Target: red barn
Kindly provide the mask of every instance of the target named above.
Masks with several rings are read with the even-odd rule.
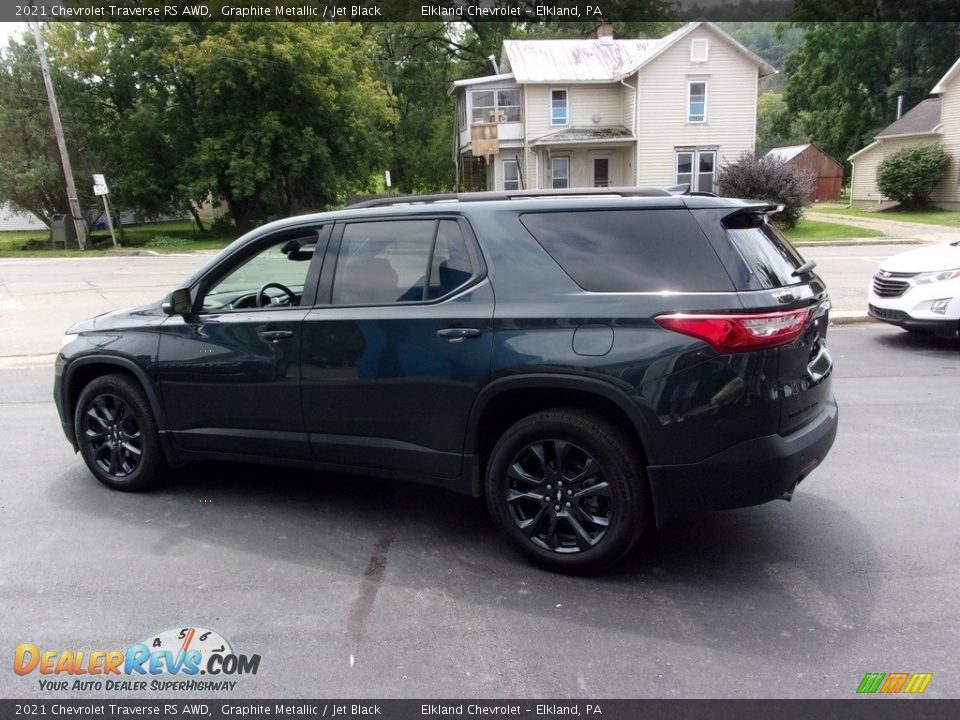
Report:
[[[843,175],[843,167],[841,163],[812,143],[802,145],[786,146],[772,149],[766,154],[798,168],[810,171],[814,174],[815,180],[810,197],[811,201],[838,201],[840,197]]]

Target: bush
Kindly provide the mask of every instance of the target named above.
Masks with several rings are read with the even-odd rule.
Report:
[[[906,147],[886,157],[879,165],[877,171],[877,187],[887,197],[900,202],[906,207],[913,208],[925,206],[931,193],[943,175],[949,162],[949,155],[940,143]]]
[[[744,153],[737,162],[725,164],[718,173],[718,186],[720,194],[727,197],[764,200],[784,205],[784,210],[773,217],[777,223],[787,228],[795,227],[801,218],[804,207],[810,205],[810,196],[814,182],[813,174],[773,158],[752,153]]]

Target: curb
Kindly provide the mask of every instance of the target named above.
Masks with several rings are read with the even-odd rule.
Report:
[[[818,241],[803,241],[793,242],[794,247],[825,247],[848,246],[889,245],[914,245],[925,244],[926,241],[914,239],[863,238],[863,239],[840,240]]]
[[[847,311],[834,314],[831,314],[829,325],[832,326],[858,324],[874,323],[878,321],[864,313],[857,311]]]

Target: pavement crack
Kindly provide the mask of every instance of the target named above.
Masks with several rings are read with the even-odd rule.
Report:
[[[394,540],[394,531],[389,527],[375,543],[367,567],[361,580],[357,596],[351,605],[348,615],[348,633],[353,652],[349,661],[352,667],[359,656],[359,649],[366,635],[368,620],[374,606],[377,594],[382,583],[386,568],[389,550]]]

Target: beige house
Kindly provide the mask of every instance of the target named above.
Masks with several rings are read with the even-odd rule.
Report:
[[[856,207],[881,209],[896,204],[883,196],[876,185],[876,170],[881,161],[893,152],[911,145],[941,143],[949,153],[951,161],[943,177],[930,197],[933,203],[946,209],[960,210],[960,103],[960,58],[930,92],[934,96],[921,102],[875,136],[875,141],[849,157],[852,167],[851,192],[851,204]]]
[[[718,166],[755,149],[758,79],[777,71],[711,22],[692,22],[661,39],[614,39],[610,26],[602,26],[595,40],[505,40],[495,75],[456,81],[449,90],[458,100],[454,153],[461,185],[467,185],[476,163],[486,163],[486,189],[495,190],[622,186],[667,186],[689,182],[694,190],[714,191]]]

